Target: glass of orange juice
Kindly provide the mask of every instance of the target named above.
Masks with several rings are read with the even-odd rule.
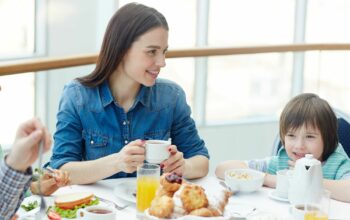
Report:
[[[138,215],[142,215],[145,210],[150,207],[150,205],[154,197],[159,186],[160,176],[160,166],[156,164],[152,164],[146,163],[142,165],[140,165],[137,169],[137,183],[136,210],[137,208]]]
[[[327,214],[322,212],[323,211],[309,211],[305,213],[304,220],[328,220],[328,216]]]
[[[330,201],[331,195],[330,191],[326,190],[325,189],[319,201],[311,205],[306,205],[305,208],[306,211],[304,217],[305,220],[328,220],[329,211],[330,205]]]

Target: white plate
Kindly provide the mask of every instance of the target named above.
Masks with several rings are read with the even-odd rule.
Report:
[[[35,219],[35,215],[40,209],[40,197],[36,195],[32,195],[32,196],[25,198],[21,204],[21,205],[23,204],[27,205],[31,202],[38,201],[38,207],[32,210],[27,212],[22,208],[20,207],[16,214],[18,215],[19,219],[20,220],[24,220]],[[99,202],[98,206],[111,206],[111,204],[100,201]],[[48,203],[47,198],[45,200],[47,203],[47,205],[52,203]],[[69,220],[71,219],[63,218],[61,219],[64,220]],[[78,218],[73,218],[76,219]]]
[[[272,199],[283,202],[289,202],[288,198],[281,197],[276,194],[276,190],[272,190],[274,191],[270,191],[268,195],[271,199]]]
[[[122,199],[131,203],[136,203],[136,178],[128,178],[130,179],[126,179],[119,183],[115,184],[115,186],[113,192],[116,197]]]
[[[213,217],[200,217],[198,216],[186,215],[175,219],[178,220],[207,220],[228,220],[233,218],[234,219],[246,219],[248,215],[249,216],[256,213],[257,209],[253,206],[249,204],[239,203],[228,203],[225,208],[224,214],[223,216]],[[163,220],[149,214],[148,210],[149,209],[145,210],[145,215],[147,220]],[[166,220],[172,220],[170,219],[163,219]]]
[[[250,204],[240,203],[234,202],[230,202],[226,205],[224,214],[227,216],[238,218],[241,217],[246,217],[256,212],[257,210],[257,208],[256,208]]]
[[[231,217],[226,217],[222,216],[218,217],[202,217],[190,215],[186,215],[175,219],[178,220],[229,220],[230,218]],[[149,214],[148,209],[145,211],[144,219],[149,220],[176,220],[174,219],[165,219],[156,217]]]
[[[26,198],[22,201],[21,205],[27,205],[32,202],[37,201],[38,203],[38,207],[34,209],[29,211],[25,211],[21,206],[16,213],[20,219],[23,218],[31,216],[34,216],[40,209],[40,197],[36,195],[32,195],[32,196]]]

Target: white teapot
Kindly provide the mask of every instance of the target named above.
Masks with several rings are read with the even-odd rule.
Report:
[[[323,175],[322,171],[321,162],[314,158],[312,154],[306,154],[305,157],[298,160],[296,162],[292,178],[290,180],[288,194],[288,198],[291,204],[301,204],[312,203],[317,201],[321,198],[323,190]]]

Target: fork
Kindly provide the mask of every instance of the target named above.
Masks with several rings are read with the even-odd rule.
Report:
[[[108,203],[113,204],[116,209],[118,210],[122,210],[128,207],[128,205],[125,205],[121,206],[116,203],[113,201],[100,197],[99,197],[95,195],[95,197],[99,199],[100,201]]]
[[[39,178],[38,181],[38,188],[40,199],[40,208],[39,212],[36,215],[36,219],[39,220],[44,219],[46,212],[46,207],[47,207],[41,191],[41,178]],[[38,161],[38,167],[41,168],[42,164],[43,146],[43,140],[41,140],[39,144]]]

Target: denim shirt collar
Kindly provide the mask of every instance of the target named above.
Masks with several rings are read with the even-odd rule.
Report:
[[[105,80],[100,87],[100,96],[103,107],[105,107],[111,103],[112,103],[114,99],[112,95],[111,91],[108,84],[108,80]]]
[[[151,103],[151,97],[152,87],[148,87],[141,85],[140,91],[139,92],[135,100],[134,104],[130,110],[132,110],[139,102],[145,106],[145,107],[149,108]],[[109,87],[108,80],[104,81],[100,88],[100,91],[102,103],[103,107],[105,107],[114,101],[114,98],[111,91]]]

